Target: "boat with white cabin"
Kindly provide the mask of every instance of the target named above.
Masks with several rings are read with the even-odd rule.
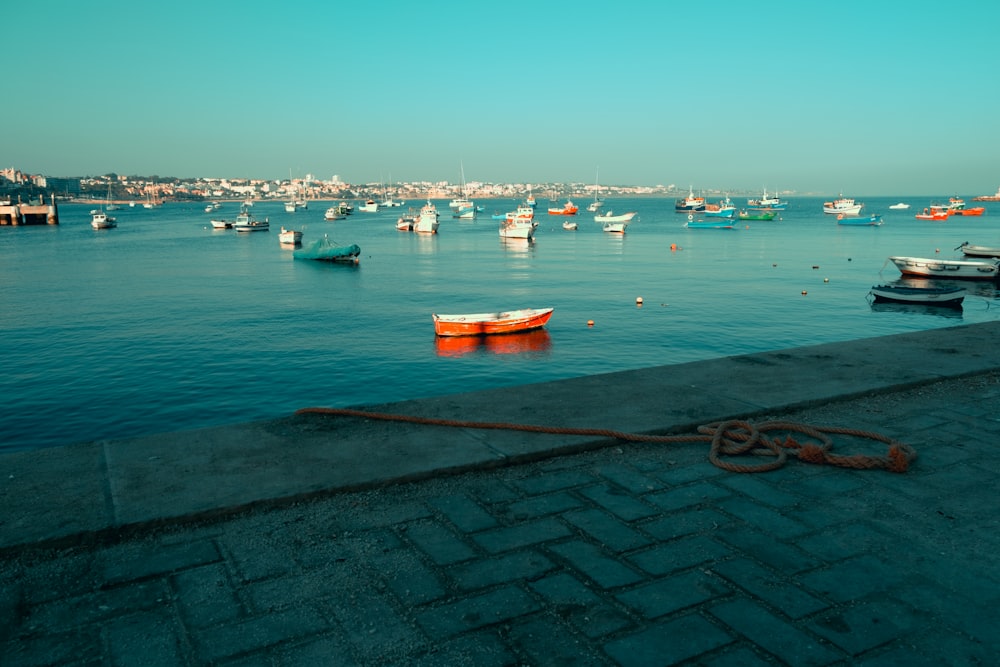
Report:
[[[854,199],[841,196],[833,201],[824,202],[823,207],[823,212],[827,214],[851,216],[858,215],[863,207],[863,203],[856,202]]]

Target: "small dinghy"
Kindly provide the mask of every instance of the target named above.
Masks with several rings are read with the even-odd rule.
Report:
[[[879,285],[872,287],[870,293],[876,302],[889,302],[956,307],[961,306],[967,291],[960,287],[921,287],[901,285]]]

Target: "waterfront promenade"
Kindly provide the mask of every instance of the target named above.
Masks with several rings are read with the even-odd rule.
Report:
[[[726,419],[781,420],[879,433],[912,447],[917,456],[906,472],[813,465],[792,457],[777,470],[747,475],[711,465],[705,442],[626,442],[605,437],[441,426],[314,414],[122,441],[88,443],[0,457],[0,665],[854,665],[989,665],[1000,651],[994,622],[999,595],[997,506],[1000,454],[995,444],[1000,415],[1000,323],[992,322],[376,406],[373,411],[440,419],[533,424],[551,429],[598,428],[637,434],[694,434],[700,426]],[[886,444],[835,434],[833,452],[884,457]]]

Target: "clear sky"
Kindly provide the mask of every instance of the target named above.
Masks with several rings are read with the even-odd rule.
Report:
[[[496,2],[384,0],[373,2],[210,0],[161,2],[56,0],[7,3],[4,11],[0,165],[52,176],[135,175],[284,178],[306,176],[352,182],[462,180],[504,182],[589,182],[703,188],[792,190],[802,194],[988,194],[1000,187],[1000,3],[986,1],[676,2],[511,0]]]

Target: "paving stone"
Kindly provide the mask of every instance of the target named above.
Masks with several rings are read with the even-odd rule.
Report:
[[[247,619],[235,623],[218,626],[194,633],[192,639],[196,649],[196,662],[207,663],[263,649],[300,637],[305,637],[325,630],[330,627],[320,614],[306,607],[296,607]]]
[[[563,516],[566,521],[575,526],[601,544],[614,551],[621,552],[629,551],[651,544],[651,538],[631,528],[612,516],[600,510],[567,511]]]
[[[610,642],[604,646],[604,650],[622,667],[646,667],[650,665],[670,665],[679,664],[719,648],[733,641],[733,637],[722,629],[696,614],[689,614],[678,618],[667,620],[648,626],[638,632]]]
[[[477,533],[471,537],[477,544],[490,553],[496,554],[508,550],[512,550],[566,537],[572,534],[566,524],[554,518],[543,519],[494,530]]]
[[[826,645],[816,638],[775,616],[760,606],[748,600],[737,600],[730,602],[724,602],[709,609],[714,616],[758,646],[772,654],[781,657],[786,664],[809,665],[826,665],[844,659],[846,655]]]
[[[705,563],[725,560],[733,552],[718,541],[702,536],[690,536],[656,544],[648,549],[639,551],[628,556],[628,560],[652,575],[661,576]]]
[[[513,586],[506,586],[499,589],[472,596],[457,599],[452,602],[419,611],[416,615],[417,622],[433,641],[449,638],[467,631],[495,625],[540,610],[538,603],[521,588]]]
[[[474,557],[476,552],[459,537],[456,533],[436,522],[407,523],[406,530],[406,537],[414,543],[422,552],[426,554],[438,565],[448,565],[464,561]]]
[[[554,564],[547,558],[538,552],[528,550],[509,554],[499,557],[476,561],[450,567],[449,572],[452,579],[461,590],[473,590],[491,587],[503,583],[534,579],[555,568]]]
[[[650,517],[659,514],[661,510],[644,502],[620,489],[614,486],[604,485],[594,485],[580,489],[579,493],[598,505],[605,510],[625,521],[633,521]]]
[[[689,571],[638,586],[628,591],[617,594],[617,599],[648,619],[655,619],[727,595],[731,590],[722,580],[698,571]]]
[[[459,530],[465,532],[476,532],[497,526],[497,520],[476,501],[463,494],[458,494],[450,496],[430,499],[430,505],[441,511],[450,522]]]
[[[713,572],[718,574],[792,619],[799,619],[819,612],[830,607],[827,602],[798,588],[796,580],[783,577],[779,571],[771,570],[743,559],[735,559],[716,563],[712,568]]]
[[[639,581],[643,578],[634,570],[621,563],[610,554],[589,543],[576,540],[548,546],[550,551],[567,560],[574,567],[595,582],[598,586],[608,589],[628,585]]]

